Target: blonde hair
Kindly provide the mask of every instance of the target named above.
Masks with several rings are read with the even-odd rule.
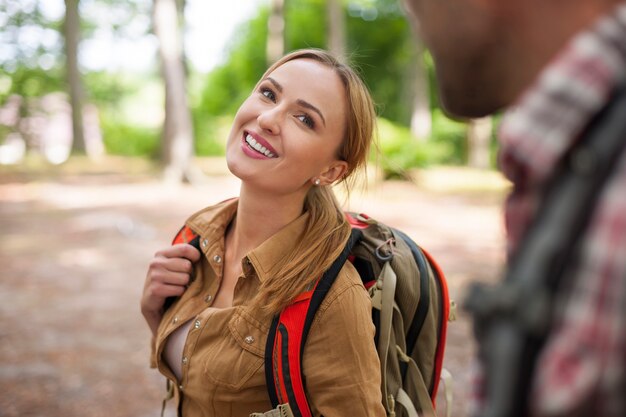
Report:
[[[272,278],[263,283],[254,302],[269,314],[277,314],[303,292],[318,280],[340,254],[350,235],[351,229],[330,185],[310,188],[305,200],[304,209],[309,215],[308,222],[302,237],[291,253],[276,264],[271,272]],[[374,133],[376,116],[372,99],[367,88],[361,79],[352,68],[340,62],[328,52],[316,49],[304,49],[289,53],[270,66],[261,79],[265,78],[276,69],[287,62],[298,59],[309,59],[314,60],[334,70],[341,80],[345,90],[347,101],[346,127],[343,139],[337,151],[337,158],[348,163],[347,171],[340,181],[348,188],[354,183],[357,173],[365,170]]]

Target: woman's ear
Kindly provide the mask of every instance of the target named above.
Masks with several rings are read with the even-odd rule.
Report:
[[[327,169],[318,176],[322,185],[329,185],[340,179],[344,176],[348,169],[348,163],[345,161],[337,160],[332,163]]]

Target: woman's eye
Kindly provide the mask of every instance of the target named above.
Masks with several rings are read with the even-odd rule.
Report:
[[[266,88],[262,88],[261,90],[261,94],[272,101],[273,102],[277,101],[274,93],[271,89]]]
[[[297,119],[301,121],[303,123],[308,127],[312,129],[315,127],[315,123],[313,119],[309,116],[305,114],[297,116]]]

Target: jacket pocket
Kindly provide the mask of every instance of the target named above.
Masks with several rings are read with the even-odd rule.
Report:
[[[238,307],[221,335],[220,339],[217,343],[216,349],[212,349],[213,354],[208,356],[205,365],[204,372],[206,377],[215,384],[233,390],[239,390],[246,388],[246,384],[255,376],[264,375],[264,361],[265,345],[269,328],[258,321],[247,312],[244,307]]]

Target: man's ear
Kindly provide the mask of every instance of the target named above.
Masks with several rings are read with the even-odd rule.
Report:
[[[332,163],[328,168],[317,177],[321,180],[321,185],[329,185],[340,179],[344,176],[348,169],[348,163],[345,161],[337,160]]]

